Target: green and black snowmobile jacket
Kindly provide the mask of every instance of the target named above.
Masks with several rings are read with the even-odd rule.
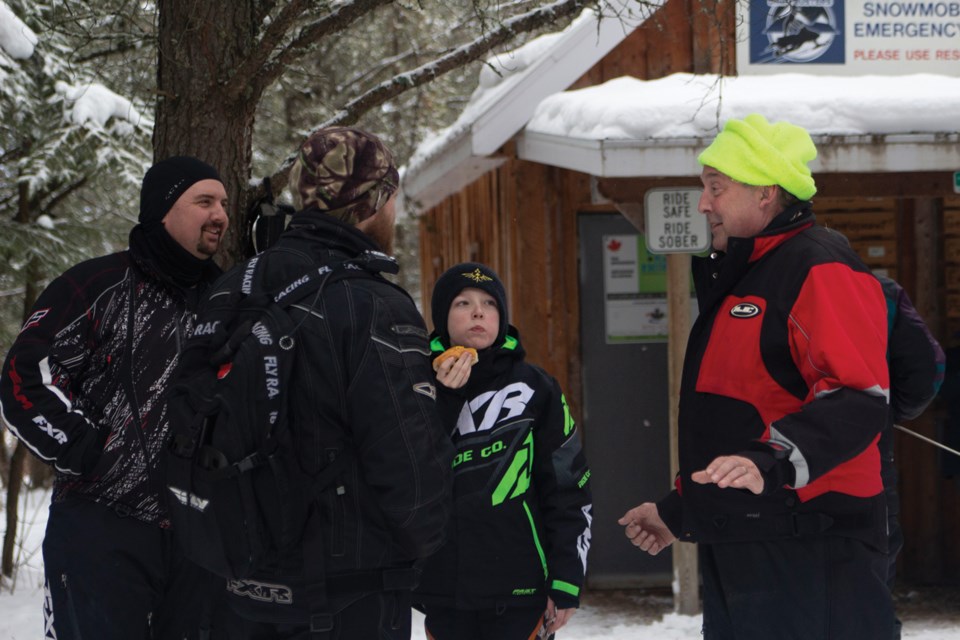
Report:
[[[466,609],[522,604],[541,606],[549,595],[560,609],[578,606],[590,543],[591,511],[590,476],[575,423],[557,381],[541,369],[525,362],[517,330],[511,326],[503,343],[481,351],[467,384],[459,390],[437,385],[441,420],[456,448],[454,462],[454,515],[447,525],[447,540],[441,550],[428,559],[413,602]],[[435,356],[448,348],[435,333],[431,345]]]

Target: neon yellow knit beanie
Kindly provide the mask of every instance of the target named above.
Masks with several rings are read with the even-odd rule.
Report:
[[[801,200],[810,200],[816,192],[816,186],[807,163],[817,157],[817,150],[808,132],[802,128],[787,122],[770,123],[761,114],[749,114],[742,120],[728,120],[722,131],[698,158],[699,164],[712,167],[741,183],[756,186],[778,185]]]

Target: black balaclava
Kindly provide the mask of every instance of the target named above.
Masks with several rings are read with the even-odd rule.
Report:
[[[496,346],[502,344],[507,334],[508,314],[505,289],[498,275],[488,266],[478,263],[462,263],[452,267],[442,274],[435,284],[431,301],[432,320],[435,329],[446,347],[451,345],[447,325],[447,320],[451,304],[456,296],[465,288],[474,288],[482,290],[494,298],[499,312],[499,328],[497,337],[492,346]]]
[[[200,181],[210,179],[222,181],[216,169],[198,159],[186,156],[176,156],[158,162],[147,171],[142,182],[140,204],[139,222],[131,231],[129,239],[131,249],[139,260],[146,263],[158,277],[182,289],[187,289],[215,275],[220,270],[210,258],[199,258],[183,247],[166,230],[162,221],[174,204],[191,186]]]

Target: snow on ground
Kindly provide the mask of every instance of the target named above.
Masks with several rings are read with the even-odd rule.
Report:
[[[43,572],[41,546],[46,524],[50,494],[46,491],[24,491],[20,497],[20,514],[17,539],[18,543],[14,555],[16,568],[12,580],[0,576],[0,640],[32,640],[43,637],[43,621],[41,608],[43,600]],[[6,526],[5,519],[0,526],[5,536]]]
[[[620,597],[614,602],[598,591],[587,595],[584,606],[574,615],[570,623],[557,635],[559,640],[700,640],[700,616],[685,616],[669,613],[651,622],[648,616],[637,615],[637,610],[666,609],[668,604],[663,596],[636,596]],[[43,599],[41,545],[46,519],[49,496],[48,492],[32,491],[21,495],[21,544],[17,548],[18,569],[13,581],[5,580],[0,589],[0,640],[33,640],[42,637],[43,623],[41,609]],[[960,640],[960,615],[923,617],[907,617],[902,638],[906,640]],[[412,640],[425,640],[422,616],[414,611]]]

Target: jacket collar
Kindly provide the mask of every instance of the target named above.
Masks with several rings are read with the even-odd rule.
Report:
[[[815,221],[811,203],[807,201],[794,204],[775,216],[763,231],[754,237],[746,238],[729,238],[726,252],[713,252],[706,258],[694,258],[693,271],[699,305],[702,311],[720,299],[740,280],[751,265],[765,256],[794,236],[813,226]]]
[[[223,273],[213,259],[201,259],[194,256],[173,239],[160,224],[149,226],[138,224],[132,228],[129,237],[129,256],[140,271],[186,300],[189,308],[193,309],[203,291]]]
[[[776,216],[762,232],[753,238],[753,245],[748,261],[753,263],[796,234],[813,225],[814,217],[810,202],[800,202],[789,207]]]
[[[815,222],[811,203],[807,201],[794,204],[775,216],[763,231],[753,237],[747,238],[730,237],[728,241],[727,252],[716,252],[727,262],[755,262],[770,252],[775,248],[798,233],[811,226]]]
[[[471,371],[470,378],[465,386],[458,390],[453,390],[443,387],[444,392],[453,392],[458,395],[469,395],[484,387],[492,380],[509,371],[515,362],[524,360],[526,354],[520,340],[520,335],[518,329],[512,325],[508,325],[505,339],[501,343],[482,350],[478,351],[478,361]],[[434,331],[431,335],[430,347],[434,358],[451,346],[444,343],[438,332]]]
[[[349,256],[353,256],[368,250],[381,251],[380,247],[367,235],[353,226],[317,209],[310,208],[296,213],[292,218],[288,228],[280,238],[292,238],[296,237],[321,241],[329,250],[343,253]]]

